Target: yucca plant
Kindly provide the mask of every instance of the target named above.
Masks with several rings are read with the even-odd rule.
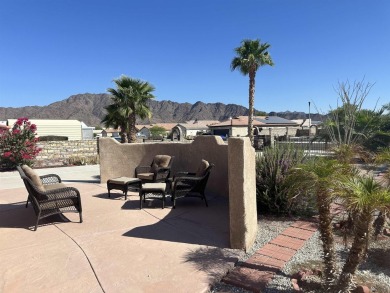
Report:
[[[276,146],[273,148],[266,148],[263,153],[256,156],[256,187],[257,205],[259,211],[281,214],[289,212],[289,203],[286,188],[284,182],[290,169],[301,163],[304,159],[304,151],[294,148],[291,144],[280,146]]]

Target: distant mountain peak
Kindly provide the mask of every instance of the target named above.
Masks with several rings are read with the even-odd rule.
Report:
[[[21,117],[27,117],[31,119],[76,119],[85,123],[89,126],[94,126],[101,125],[101,121],[106,113],[105,107],[112,103],[111,95],[107,94],[94,94],[86,93],[84,94],[75,94],[64,100],[56,102],[46,106],[29,106],[16,108],[6,107],[0,107],[0,121]],[[240,105],[233,104],[213,103],[205,103],[199,100],[195,104],[185,103],[179,103],[168,100],[159,101],[151,100],[149,106],[153,115],[151,119],[142,120],[138,120],[137,123],[142,124],[146,124],[162,122],[169,122],[174,123],[183,122],[191,120],[217,120],[222,121],[237,116],[248,115],[248,109]],[[307,118],[305,112],[287,112],[271,112],[269,115],[281,117],[287,119],[303,119]],[[311,114],[312,120],[321,120],[318,114]]]

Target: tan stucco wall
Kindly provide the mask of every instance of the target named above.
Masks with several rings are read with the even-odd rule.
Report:
[[[105,184],[108,179],[123,176],[134,177],[134,173],[135,167],[139,165],[150,165],[155,155],[162,154],[170,155],[175,157],[172,167],[172,174],[181,171],[191,171],[195,172],[202,159],[207,160],[215,165],[210,176],[206,191],[224,196],[228,196],[228,147],[220,137],[210,136],[199,136],[191,143],[155,143],[145,144],[141,143],[127,144],[122,144],[109,138],[103,138],[99,139],[99,147],[101,182]]]
[[[257,219],[256,196],[255,154],[255,151],[250,142],[249,138],[228,138],[229,150],[228,154],[229,162],[229,195],[230,233],[230,240],[231,248],[243,249],[248,250],[253,244],[255,240],[257,232]]]
[[[222,196],[229,196],[230,232],[231,248],[248,250],[252,245],[256,237],[257,227],[255,161],[255,151],[248,138],[229,138],[229,143],[225,144],[219,136],[199,136],[191,143],[156,143],[144,144],[140,143],[130,144],[121,144],[109,138],[103,138],[99,139],[101,183],[105,183],[108,179],[123,176],[133,177],[136,165],[149,165],[156,154],[165,154],[175,156],[174,162],[172,166],[172,174],[181,171],[196,171],[201,159],[205,159],[215,164],[208,182],[206,193],[212,193]]]

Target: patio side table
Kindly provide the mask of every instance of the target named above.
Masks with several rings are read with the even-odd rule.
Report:
[[[107,180],[108,197],[110,197],[110,190],[115,189],[120,190],[124,193],[125,197],[125,200],[127,200],[127,193],[129,189],[132,190],[137,191],[141,189],[142,185],[142,184],[141,180],[137,178],[123,177],[120,177],[116,178]]]
[[[162,207],[164,210],[165,204],[165,199],[167,183],[143,183],[139,193],[140,197],[140,209],[142,209],[142,201],[146,202],[146,194],[149,193],[158,196],[148,196],[148,198],[154,198],[162,200]]]

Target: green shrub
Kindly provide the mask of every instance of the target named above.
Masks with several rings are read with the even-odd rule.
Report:
[[[284,185],[288,171],[304,161],[304,155],[303,151],[295,148],[290,144],[286,144],[284,145],[280,145],[273,148],[265,148],[263,152],[258,154],[256,158],[256,189],[257,205],[258,211],[280,214],[289,213],[291,208],[289,204],[289,200],[287,192],[288,187]]]

